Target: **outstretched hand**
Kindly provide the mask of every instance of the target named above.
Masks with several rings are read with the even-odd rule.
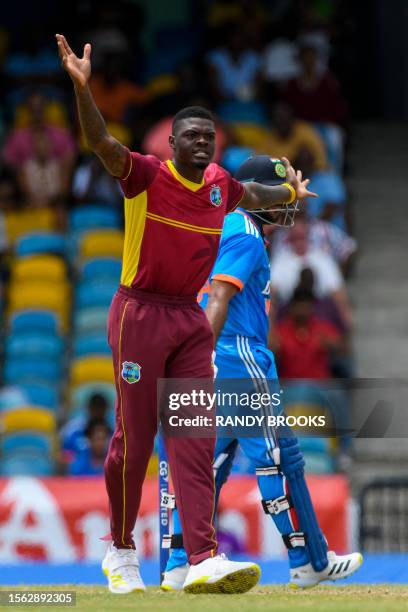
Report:
[[[65,37],[60,34],[56,34],[59,54],[63,68],[66,70],[76,86],[84,89],[87,85],[91,75],[91,63],[90,59],[91,55],[91,46],[88,42],[84,47],[83,56],[82,58],[77,57],[70,47]]]
[[[310,197],[319,197],[316,193],[309,191],[307,188],[310,182],[310,179],[302,179],[302,172],[299,170],[296,172],[292,166],[287,158],[282,157],[282,163],[284,164],[286,171],[286,176],[288,183],[292,185],[296,192],[297,198],[299,200]]]

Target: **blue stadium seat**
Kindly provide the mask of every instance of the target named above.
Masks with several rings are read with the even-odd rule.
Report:
[[[24,390],[20,385],[16,386],[5,386],[1,388],[0,393],[0,411],[6,411],[20,408],[28,403],[28,397]]]
[[[226,170],[232,174],[234,174],[239,167],[245,160],[254,155],[254,151],[250,148],[237,146],[232,146],[227,148],[224,152],[221,162],[221,164]]]
[[[236,100],[230,100],[232,101],[227,101],[220,104],[217,109],[217,114],[228,123],[252,123],[262,125],[267,125],[267,120],[264,106],[259,102],[254,101],[250,102],[243,102]]]
[[[44,476],[49,476],[53,475],[55,468],[53,461],[47,456],[42,453],[34,452],[16,452],[9,455],[3,459],[0,465],[0,475],[8,477],[22,475],[39,477]]]
[[[10,333],[17,333],[29,331],[33,331],[58,334],[58,318],[57,314],[51,311],[41,310],[25,310],[15,312],[11,315],[10,322]]]
[[[13,333],[6,337],[5,344],[5,351],[7,358],[26,357],[36,357],[57,358],[61,357],[64,351],[64,342],[60,337],[52,334],[33,331],[34,332]]]
[[[59,395],[57,387],[47,384],[24,383],[18,386],[28,399],[28,403],[38,406],[41,406],[53,410],[57,410],[59,407]]]
[[[122,263],[120,259],[112,258],[94,258],[84,261],[81,272],[81,277],[82,281],[91,282],[95,280],[101,281],[106,280],[119,284],[120,278],[121,277]]]
[[[51,253],[63,256],[66,254],[66,240],[64,236],[60,234],[52,232],[37,232],[22,236],[17,242],[16,247],[16,254],[19,256],[33,255],[43,253]]]
[[[10,358],[5,361],[3,374],[5,383],[17,385],[28,382],[42,382],[55,384],[59,384],[61,381],[62,368],[59,360],[51,359],[17,358]]]
[[[107,333],[95,332],[93,333],[79,336],[75,339],[73,349],[73,357],[81,357],[90,354],[111,354],[111,350],[107,340]]]
[[[118,210],[109,207],[105,205],[91,204],[75,207],[69,214],[69,226],[70,232],[77,233],[91,229],[106,228],[121,228],[121,218]]]
[[[76,335],[84,334],[96,331],[100,331],[106,334],[109,308],[106,306],[97,306],[99,307],[86,308],[78,310],[74,312],[74,328]]]
[[[1,450],[4,457],[17,451],[22,452],[41,452],[45,454],[49,454],[51,450],[51,441],[49,436],[37,432],[25,431],[20,433],[6,434],[1,441]]]
[[[109,308],[110,304],[118,286],[118,282],[107,282],[96,280],[92,282],[86,281],[79,283],[76,288],[75,303],[76,309],[88,308],[102,306]]]

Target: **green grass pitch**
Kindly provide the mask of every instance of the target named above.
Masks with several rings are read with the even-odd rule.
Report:
[[[116,595],[110,594],[106,588],[98,586],[97,587],[72,585],[22,587],[18,590],[76,590],[76,606],[10,606],[10,609],[22,611],[28,608],[45,610],[106,611],[136,610],[142,612],[223,612],[251,612],[255,610],[267,610],[273,612],[391,612],[408,611],[408,586],[382,585],[321,586],[305,591],[293,591],[287,587],[273,585],[258,587],[243,595],[189,595],[182,593],[163,593],[158,588],[150,587],[145,594]],[[17,587],[4,587],[0,590],[17,590]]]

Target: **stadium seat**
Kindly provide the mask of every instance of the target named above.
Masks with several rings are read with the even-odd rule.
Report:
[[[91,396],[95,394],[102,394],[106,399],[110,408],[113,409],[114,407],[116,395],[115,387],[112,383],[96,382],[89,383],[81,384],[71,389],[69,404],[70,404],[70,413],[77,413],[83,410],[89,402]]]
[[[9,290],[8,302],[9,312],[31,309],[37,309],[50,310],[56,313],[59,317],[65,329],[66,328],[70,311],[70,303],[71,299],[70,292],[70,286],[66,283],[51,284],[43,282],[41,283],[32,281],[21,284],[14,284],[10,285]]]
[[[18,385],[21,383],[51,383],[57,385],[61,383],[62,368],[60,362],[52,359],[38,358],[10,358],[5,361],[3,376],[5,384],[14,385]]]
[[[102,258],[93,258],[82,262],[82,267],[80,271],[81,280],[83,281],[104,280],[105,279],[119,283],[121,275],[122,263],[120,258]]]
[[[39,451],[48,454],[50,453],[52,444],[50,437],[39,432],[26,431],[22,431],[17,433],[8,434],[4,436],[1,441],[1,450],[4,458],[7,454],[13,453],[17,450],[22,451]]]
[[[41,332],[58,334],[59,322],[58,316],[55,312],[44,310],[33,310],[23,310],[12,313],[9,320],[9,325],[10,333],[17,333],[34,331]]]
[[[232,101],[227,101],[220,104],[217,109],[217,114],[228,123],[251,123],[261,125],[267,125],[267,121],[265,109],[262,103],[254,101],[248,102],[243,102],[236,100],[230,100]]]
[[[22,406],[20,408],[8,411],[2,413],[2,426],[5,433],[15,432],[25,430],[48,433],[54,433],[56,428],[56,422],[55,415],[47,409],[34,406]]]
[[[42,209],[17,211],[9,211],[5,213],[5,223],[7,238],[10,244],[14,244],[15,241],[24,235],[39,231],[48,232],[56,230],[57,223],[56,214],[54,210],[47,208],[40,208]]]
[[[17,386],[5,386],[1,388],[0,393],[0,411],[4,411],[18,409],[22,406],[27,404],[29,400],[27,395],[22,387],[15,385]]]
[[[105,307],[93,307],[84,309],[74,312],[74,329],[76,335],[84,334],[96,331],[100,331],[106,334],[109,309]]]
[[[80,357],[92,354],[106,354],[111,355],[111,350],[107,340],[106,334],[104,333],[97,332],[76,337],[74,341],[73,350],[73,357]]]
[[[121,228],[121,220],[119,212],[115,208],[104,205],[90,204],[75,207],[69,214],[69,231],[76,233],[92,229],[103,228]]]
[[[26,256],[44,253],[51,253],[63,256],[66,254],[66,240],[64,236],[60,234],[52,232],[38,232],[21,236],[16,244],[15,252],[19,256]]]
[[[243,162],[254,154],[253,150],[246,147],[232,146],[227,148],[224,152],[223,157],[221,161],[221,165],[230,173],[234,174],[239,167]]]
[[[20,282],[28,280],[44,280],[48,282],[60,282],[65,280],[67,275],[66,264],[60,257],[53,255],[46,254],[42,255],[29,256],[22,258],[15,258],[12,263],[11,268],[11,278],[12,282]]]
[[[0,465],[0,472],[2,476],[7,477],[18,476],[18,475],[42,477],[43,476],[51,476],[55,471],[54,462],[42,453],[34,452],[29,453],[25,452],[16,452],[4,458]]]
[[[64,341],[58,336],[47,333],[32,331],[34,332],[27,332],[11,334],[5,338],[5,348],[6,358],[29,357],[44,357],[54,359],[58,359],[63,355],[64,349]]]
[[[79,251],[80,258],[110,257],[121,258],[123,251],[123,232],[117,229],[105,229],[86,232],[80,242]]]
[[[30,403],[36,406],[39,406],[56,411],[59,407],[59,395],[57,387],[49,384],[24,383],[18,386],[25,395]]]
[[[86,356],[84,357],[74,359],[71,363],[71,386],[74,386],[90,382],[103,382],[114,383],[114,374],[112,360],[110,356]]]
[[[75,307],[77,310],[87,308],[102,306],[109,308],[118,286],[118,282],[100,282],[98,279],[93,281],[83,281],[76,287],[75,302]]]

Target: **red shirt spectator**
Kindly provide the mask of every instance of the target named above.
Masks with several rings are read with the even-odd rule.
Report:
[[[299,77],[289,80],[285,94],[285,99],[292,108],[296,116],[310,122],[324,122],[345,125],[347,117],[347,110],[345,101],[341,93],[339,85],[335,78],[328,72],[321,72],[318,68],[318,59],[316,51],[313,47],[306,47],[301,50],[300,59],[303,69]]]
[[[276,328],[278,345],[277,354],[279,361],[279,370],[281,378],[312,379],[327,379],[331,377],[330,356],[331,350],[340,348],[340,335],[333,325],[313,315],[314,300],[312,292],[302,289],[297,289],[292,300],[290,314],[279,323]]]

